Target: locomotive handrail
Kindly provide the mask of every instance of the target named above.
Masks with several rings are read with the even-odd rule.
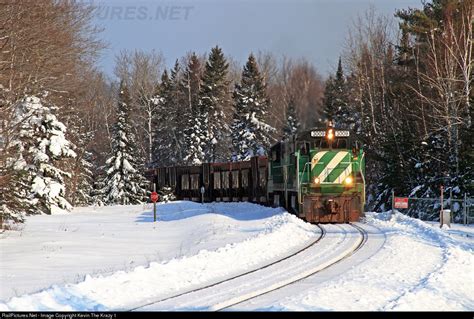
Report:
[[[365,200],[366,195],[365,191],[366,183],[364,173],[362,169],[362,162],[364,158],[365,154],[365,152],[364,151],[361,157],[360,162],[353,162],[359,166],[359,170],[362,178],[363,184],[363,198],[364,206],[365,204],[366,198]]]
[[[360,164],[359,166],[359,170],[360,170],[363,182],[363,197],[364,205],[365,207],[365,202],[366,200],[365,195],[366,197],[365,191],[366,183],[364,173],[362,169],[362,165]],[[362,163],[363,160],[365,155],[365,152],[363,152],[360,162],[361,163]]]
[[[299,204],[303,204],[303,202],[301,200],[301,185],[303,184],[302,179],[299,183],[298,188],[298,195],[299,199],[298,200]],[[311,165],[311,162],[306,162],[303,169],[302,176],[303,178],[306,168],[307,165]],[[308,175],[308,180],[310,180],[310,176]],[[309,174],[310,171],[308,169],[308,174]]]

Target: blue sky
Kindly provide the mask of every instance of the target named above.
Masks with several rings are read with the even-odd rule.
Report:
[[[165,57],[167,66],[171,66],[175,60],[190,51],[204,53],[217,44],[223,48],[225,54],[232,55],[239,63],[244,63],[250,52],[270,51],[279,56],[284,55],[295,58],[304,57],[311,61],[324,76],[333,71],[342,50],[348,27],[358,13],[363,13],[371,4],[380,13],[393,16],[396,8],[421,7],[421,0],[377,0],[373,1],[355,0],[274,0],[214,0],[176,1],[146,0],[139,1],[125,0],[93,0],[89,2],[100,6],[94,21],[105,29],[100,36],[108,43],[108,48],[104,50],[99,65],[109,75],[113,76],[114,56],[123,49],[136,49],[161,51]]]

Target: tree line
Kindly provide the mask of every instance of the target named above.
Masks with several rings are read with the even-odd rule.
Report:
[[[27,214],[52,213],[80,205],[140,203],[146,199],[145,169],[152,166],[189,165],[215,161],[244,160],[253,155],[264,155],[270,144],[303,129],[319,125],[327,119],[333,119],[338,127],[349,128],[363,143],[366,151],[369,209],[384,209],[390,201],[390,190],[395,189],[397,193],[422,197],[438,195],[438,187],[442,184],[456,196],[473,194],[472,68],[473,64],[473,1],[435,0],[423,4],[420,9],[400,9],[395,14],[399,24],[370,10],[355,20],[348,30],[345,46],[335,72],[326,81],[307,60],[278,57],[268,51],[251,53],[243,67],[217,45],[207,54],[188,53],[167,70],[162,54],[155,51],[123,51],[116,58],[115,79],[106,76],[97,68],[97,59],[105,45],[100,39],[100,31],[93,23],[94,8],[88,4],[65,1],[40,0],[8,1],[0,5],[0,206],[1,225],[22,221]]]
[[[434,0],[423,4],[420,9],[401,9],[396,11],[395,16],[398,20],[398,27],[394,26],[392,19],[378,14],[372,9],[356,19],[350,28],[344,51],[336,73],[327,80],[324,102],[325,115],[335,118],[336,123],[350,127],[364,143],[367,157],[368,190],[370,203],[369,210],[389,209],[391,189],[403,196],[436,198],[440,196],[440,186],[444,186],[448,197],[460,198],[474,195],[474,138],[472,122],[473,112],[473,58],[474,2],[470,0]],[[415,216],[425,217],[427,208],[416,207]]]
[[[97,68],[97,59],[105,45],[100,39],[100,30],[93,22],[95,8],[87,3],[49,0],[27,1],[7,0],[0,5],[0,223],[6,227],[11,222],[21,222],[28,214],[48,214],[69,210],[74,206],[97,204],[132,204],[146,200],[146,183],[143,177],[144,170],[152,166],[196,164],[205,161],[223,161],[245,159],[254,154],[265,154],[266,146],[281,137],[288,101],[292,100],[303,126],[310,126],[319,113],[324,82],[312,64],[303,59],[276,58],[272,53],[261,52],[251,55],[243,69],[232,57],[224,55],[222,48],[214,47],[208,54],[198,55],[192,52],[177,60],[172,69],[167,69],[162,54],[157,52],[125,51],[116,57],[115,79],[106,76]],[[232,134],[237,126],[242,134]]]

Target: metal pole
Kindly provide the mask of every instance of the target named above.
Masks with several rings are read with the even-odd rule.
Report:
[[[154,222],[156,222],[156,203],[154,200],[153,204],[154,208],[153,207],[154,215]],[[156,192],[156,183],[154,183],[153,186],[153,192]]]
[[[450,208],[452,212],[453,210],[453,206],[452,199],[453,201],[452,196],[452,189],[453,189],[451,186],[450,191],[450,198],[449,196],[450,200],[449,198]]]
[[[390,220],[391,218],[394,213],[394,204],[395,198],[394,200],[395,196],[394,189],[392,189],[392,195],[391,193],[392,197],[391,195],[392,199],[391,197],[392,207],[390,216]]]
[[[440,228],[442,227],[444,222],[443,217],[443,198],[444,188],[442,184],[440,187],[441,197],[440,195],[441,202],[440,219]]]
[[[467,223],[467,193],[465,193],[464,196],[464,219],[463,217],[464,225],[468,224]]]

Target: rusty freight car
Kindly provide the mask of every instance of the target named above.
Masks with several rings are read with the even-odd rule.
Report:
[[[163,167],[151,169],[146,172],[146,176],[151,182],[156,184],[157,189],[161,189],[165,187],[171,188],[177,199],[184,200],[211,202],[216,201],[228,202],[247,201],[265,204],[267,199],[268,161],[266,157],[252,157],[250,161],[219,163],[206,163],[196,166],[185,166]]]

